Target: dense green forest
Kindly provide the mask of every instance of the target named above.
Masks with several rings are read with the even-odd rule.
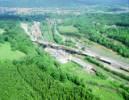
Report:
[[[88,14],[90,13],[78,16],[73,16],[71,20],[70,18],[68,19],[67,17],[63,24],[66,25],[72,24],[73,26],[77,27],[81,34],[79,35],[82,35],[91,40],[100,44],[117,52],[121,55],[125,57],[129,57],[129,24],[129,15],[128,13],[124,14],[100,14],[94,13],[96,14]]]

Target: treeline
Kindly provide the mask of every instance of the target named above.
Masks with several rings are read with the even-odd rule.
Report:
[[[18,21],[6,21],[4,22],[3,22],[0,24],[5,23],[2,25],[5,25],[1,28],[5,29],[4,35],[3,33],[0,37],[0,41],[3,42],[10,42],[11,46],[14,50],[19,50],[25,53],[26,54],[31,54],[36,53],[31,42],[26,34],[22,34],[25,32],[20,28],[20,22]]]
[[[6,13],[7,14],[1,14],[0,16],[0,20],[6,20],[11,21],[9,20],[16,21],[31,21],[35,20],[36,21],[40,21],[45,19],[51,16],[48,14],[41,14],[33,15],[35,14],[29,15],[18,15]]]
[[[117,22],[119,23],[115,23],[116,26],[125,27],[129,27],[129,23],[121,23]]]
[[[108,14],[85,14],[87,15],[83,15],[76,17],[78,18],[75,18],[74,26],[78,28],[81,34],[83,34],[85,37],[90,39],[91,40],[100,44],[117,52],[121,55],[125,57],[129,57],[129,49],[128,44],[129,46],[128,35],[129,37],[128,33],[129,31],[127,27],[117,29],[119,30],[117,31],[114,30],[116,29],[110,29],[108,28],[107,30],[107,26],[104,25],[113,25],[117,22],[127,23],[127,21],[129,22],[128,14],[123,14],[125,15],[120,14],[119,16]]]
[[[107,38],[106,37],[101,35],[96,35],[98,36],[91,34],[93,35],[90,35],[89,39],[102,45],[115,51],[119,53],[117,54],[119,54],[125,57],[129,57],[129,48],[122,44],[118,42],[111,39]]]
[[[129,47],[129,28],[122,27],[118,27],[116,28],[110,28],[106,30],[106,35],[110,38],[117,40],[121,42],[127,46]]]

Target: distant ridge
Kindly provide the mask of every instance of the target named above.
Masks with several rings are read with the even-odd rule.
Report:
[[[127,4],[125,5],[129,4],[129,0],[0,0],[0,6],[5,7],[72,7],[86,5],[97,5],[95,4],[99,5],[98,4],[104,5],[108,5],[123,4]]]

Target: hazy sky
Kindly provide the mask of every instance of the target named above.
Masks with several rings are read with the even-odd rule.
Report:
[[[47,7],[51,6],[49,7],[54,6],[72,6],[83,5],[98,4],[105,4],[109,5],[120,4],[129,4],[129,0],[0,0],[0,6],[11,6],[15,7],[15,6],[19,7],[23,6],[22,7],[26,6],[24,7],[44,7],[49,6]]]

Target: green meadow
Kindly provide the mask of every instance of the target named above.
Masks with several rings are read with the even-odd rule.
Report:
[[[25,54],[17,50],[15,50],[13,51],[9,43],[7,42],[3,44],[0,44],[0,60],[15,60],[25,57]]]

